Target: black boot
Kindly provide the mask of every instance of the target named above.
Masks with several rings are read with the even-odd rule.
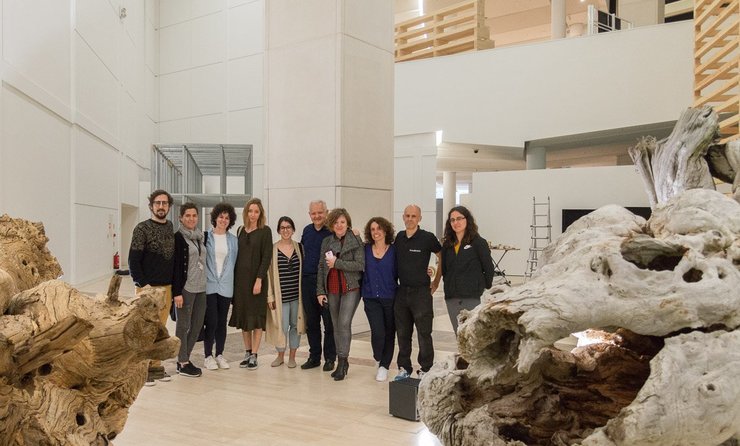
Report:
[[[337,369],[334,378],[335,381],[340,381],[344,379],[347,375],[349,366],[348,362],[348,358],[344,358],[340,357],[338,360]]]

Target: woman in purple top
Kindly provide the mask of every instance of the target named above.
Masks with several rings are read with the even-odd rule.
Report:
[[[373,355],[377,365],[376,381],[382,382],[387,379],[389,366],[394,354],[395,336],[394,302],[397,286],[397,268],[394,241],[394,232],[393,225],[383,217],[372,217],[365,226],[365,271],[362,284],[362,293],[365,311],[371,330],[371,340]]]

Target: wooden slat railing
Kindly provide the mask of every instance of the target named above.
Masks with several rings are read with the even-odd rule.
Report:
[[[396,24],[395,29],[395,62],[420,59],[483,49],[493,48],[493,41],[489,40],[489,31],[485,23],[484,0],[473,0],[459,3],[435,12]]]
[[[721,143],[739,138],[740,108],[740,0],[694,0],[694,11],[695,40],[694,49],[694,106],[711,105],[721,117],[720,125]]]

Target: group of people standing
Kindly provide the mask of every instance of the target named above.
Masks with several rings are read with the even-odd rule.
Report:
[[[431,233],[420,228],[421,210],[416,204],[405,207],[403,218],[405,229],[395,236],[392,223],[382,217],[372,217],[365,226],[363,235],[354,226],[347,210],[339,207],[329,212],[323,200],[309,203],[310,222],[303,230],[299,243],[293,239],[296,227],[291,217],[281,216],[277,223],[278,241],[274,243],[261,201],[255,197],[245,204],[242,224],[234,235],[228,231],[235,225],[236,215],[233,205],[221,202],[210,211],[212,230],[198,231],[198,207],[190,202],[180,206],[180,227],[176,233],[166,217],[173,200],[168,192],[158,189],[148,197],[152,217],[135,227],[128,263],[138,292],[146,285],[162,288],[165,301],[160,316],[164,324],[173,303],[176,315],[176,334],[181,340],[176,369],[182,376],[197,377],[203,373],[189,359],[200,334],[204,340],[205,367],[210,370],[230,367],[223,355],[229,309],[232,313],[227,325],[241,330],[246,355],[239,365],[250,370],[258,369],[258,354],[263,335],[277,348],[277,356],[270,366],[296,368],[296,354],[303,332],[308,336],[309,356],[300,369],[310,369],[321,366],[338,382],[348,376],[352,320],[361,299],[370,325],[373,355],[377,365],[376,380],[386,381],[398,337],[398,379],[412,376],[412,335],[417,329],[419,378],[431,368],[434,358],[432,335],[433,308],[432,296],[444,276],[446,305],[455,332],[459,311],[477,306],[484,289],[492,285],[494,268],[487,242],[479,235],[472,214],[460,205],[449,212],[442,243]],[[146,385],[171,380],[159,362],[151,361]],[[434,253],[441,268],[429,267]]]

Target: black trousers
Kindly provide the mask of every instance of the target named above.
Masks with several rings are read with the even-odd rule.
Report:
[[[325,361],[335,361],[337,356],[333,326],[330,313],[328,308],[323,308],[318,302],[316,297],[317,277],[315,274],[307,274],[302,276],[302,300],[305,317],[306,327],[306,333],[309,345],[309,357],[314,360],[319,361],[322,355],[322,350]],[[322,320],[324,324],[323,343],[323,350],[322,347],[322,339],[321,324]]]
[[[216,294],[208,294],[206,297],[206,303],[204,343],[204,351],[205,357],[211,356],[217,356],[223,353],[227,331],[227,316],[232,299]],[[212,355],[212,351],[214,340],[216,345],[216,354]]]
[[[427,372],[433,364],[434,358],[434,350],[432,337],[433,321],[434,315],[431,291],[428,286],[421,287],[399,287],[396,296],[394,310],[399,349],[397,360],[398,367],[407,370],[410,374],[413,370],[411,361],[412,343],[412,337],[415,325],[417,332],[419,348],[417,359],[422,371]]]
[[[367,316],[371,331],[371,342],[374,359],[379,362],[379,366],[388,369],[393,357],[395,346],[395,328],[394,299],[367,298],[363,298],[364,306],[364,310]]]

